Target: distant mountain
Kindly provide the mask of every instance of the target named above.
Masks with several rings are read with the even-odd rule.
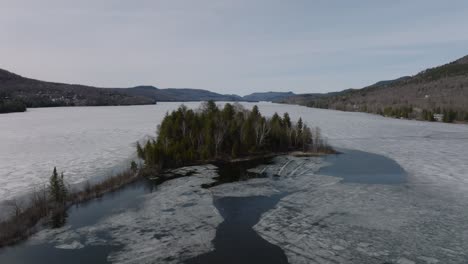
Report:
[[[113,89],[115,90],[131,96],[141,96],[145,97],[150,98],[156,101],[205,101],[209,100],[220,101],[240,101],[243,99],[239,96],[235,95],[228,95],[220,94],[205,90],[200,89],[184,88],[170,88],[160,89],[153,86],[136,86],[138,87],[119,89]]]
[[[23,77],[19,75],[0,69],[0,103],[5,104],[13,102],[23,104],[27,107],[40,107],[63,106],[91,106],[122,105],[155,104],[154,100],[150,98],[139,96],[133,96],[122,93],[115,90],[82,85],[58,83],[42,81]]]
[[[57,83],[37,80],[23,77],[5,70],[0,69],[0,113],[24,111],[28,107],[78,106],[130,105],[153,104],[159,101],[204,101],[208,100],[221,101],[242,101],[242,97],[235,95],[225,95],[212,92],[206,90],[185,88],[181,89],[170,88],[164,89],[160,89],[153,86],[139,86],[131,88],[103,88],[74,84]]]
[[[277,101],[282,100],[289,97],[297,95],[292,92],[273,92],[269,91],[271,92],[257,92],[244,96],[243,99],[247,101]]]
[[[427,69],[413,76],[407,76],[388,81],[382,81],[361,89],[351,89],[340,92],[320,95],[299,95],[282,100],[280,102],[298,104],[320,108],[327,108],[348,111],[358,111],[381,114],[388,116],[430,120],[434,120],[434,114],[442,114],[438,117],[448,122],[468,120],[468,55],[453,62],[437,67]]]

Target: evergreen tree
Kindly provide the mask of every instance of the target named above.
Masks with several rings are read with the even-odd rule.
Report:
[[[57,201],[59,200],[60,194],[60,189],[58,175],[56,168],[57,167],[54,167],[52,175],[50,178],[49,185],[49,193],[52,200]]]
[[[286,113],[288,112],[284,113],[283,118],[284,123],[287,128],[291,128],[291,121],[288,113]]]
[[[130,166],[130,170],[131,168],[132,172],[136,173],[138,169],[137,163],[136,162],[132,160]]]
[[[54,169],[49,181],[49,193],[50,199],[58,203],[63,203],[66,201],[67,195],[67,188],[64,181],[64,176],[62,172],[61,176],[58,175],[56,167],[54,167]]]

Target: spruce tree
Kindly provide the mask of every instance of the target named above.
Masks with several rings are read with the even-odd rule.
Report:
[[[60,199],[60,187],[59,178],[56,167],[54,167],[52,175],[50,178],[49,185],[49,192],[50,198],[54,201],[58,202]]]
[[[50,199],[57,203],[64,203],[66,200],[68,192],[65,184],[63,172],[60,177],[58,174],[55,166],[54,169],[49,181],[49,193]]]

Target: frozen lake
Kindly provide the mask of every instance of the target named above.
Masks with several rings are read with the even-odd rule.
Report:
[[[19,254],[29,263],[45,252],[58,252],[66,259],[75,254],[85,254],[93,258],[119,263],[179,263],[197,256],[209,256],[214,249],[222,252],[224,243],[216,239],[217,230],[231,231],[226,226],[232,222],[220,211],[233,206],[224,202],[242,202],[265,197],[282,197],[274,207],[266,206],[268,211],[249,219],[239,218],[247,232],[281,248],[290,263],[464,263],[468,258],[468,213],[466,209],[468,205],[468,126],[392,119],[373,115],[306,108],[298,106],[258,103],[261,113],[266,114],[289,112],[293,120],[301,116],[309,126],[319,126],[332,145],[346,150],[345,155],[337,157],[315,158],[278,157],[272,164],[259,167],[270,177],[223,184],[205,190],[202,185],[211,185],[219,172],[211,165],[195,167],[195,175],[166,182],[153,191],[129,186],[116,195],[110,194],[102,199],[71,210],[69,221],[63,228],[43,230],[23,244],[0,252],[0,259],[20,261]],[[4,201],[46,182],[53,166],[63,168],[70,182],[74,183],[108,174],[127,164],[134,154],[134,141],[153,135],[156,127],[166,111],[177,108],[178,103],[161,103],[154,106],[64,108],[34,109],[26,113],[0,115],[1,142],[0,149],[0,198]],[[379,173],[394,180],[382,181],[371,177]],[[198,107],[199,103],[186,103],[190,107]],[[248,108],[255,104],[244,103]]]
[[[0,115],[0,202],[19,196],[45,184],[54,166],[65,173],[68,181],[73,184],[95,177],[104,176],[127,165],[135,154],[134,144],[138,140],[155,134],[156,127],[166,112],[176,108],[181,103],[160,103],[156,105],[142,106],[47,108],[31,109],[26,112]],[[452,192],[467,196],[468,184],[468,126],[392,119],[374,115],[316,109],[297,106],[266,103],[258,103],[262,114],[268,114],[288,112],[294,120],[301,116],[309,126],[319,126],[323,133],[334,146],[370,152],[386,156],[396,161],[408,172],[412,183],[431,186],[436,189],[448,186]],[[199,103],[184,103],[190,107],[198,107]],[[252,107],[254,103],[242,103],[248,107]]]

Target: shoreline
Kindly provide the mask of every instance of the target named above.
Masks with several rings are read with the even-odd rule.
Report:
[[[28,205],[23,207],[14,200],[11,204],[13,215],[4,219],[0,224],[0,249],[4,247],[15,245],[25,240],[49,224],[55,225],[56,218],[60,220],[66,213],[69,208],[103,196],[108,193],[112,193],[141,178],[140,172],[132,172],[130,169],[109,177],[95,184],[91,185],[88,180],[81,189],[71,192],[67,198],[65,204],[61,205],[55,203],[48,198],[48,192],[47,188],[43,188],[30,194],[30,200]]]

